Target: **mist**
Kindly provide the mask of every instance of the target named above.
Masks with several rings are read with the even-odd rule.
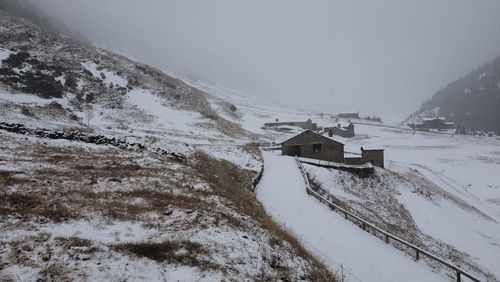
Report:
[[[57,0],[32,0],[48,14],[64,22],[70,28],[78,30],[97,45],[147,63],[166,71],[216,82],[258,97],[268,98],[288,104],[329,112],[346,111],[359,111],[363,114],[406,114],[415,110],[438,90],[482,64],[500,55],[500,1],[488,0],[425,0],[417,1],[403,0],[357,1],[353,0],[311,1],[288,0],[260,1],[220,0],[216,1],[114,0],[93,0],[79,1]]]

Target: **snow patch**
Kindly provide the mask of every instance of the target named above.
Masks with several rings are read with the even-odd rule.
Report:
[[[111,83],[116,86],[125,87],[127,86],[128,82],[127,80],[118,75],[114,72],[108,70],[102,69],[103,70],[98,70],[99,66],[93,62],[88,62],[82,64],[84,68],[91,72],[94,77],[103,79],[102,78],[104,74],[105,78],[102,80],[106,83],[104,84],[110,85]]]

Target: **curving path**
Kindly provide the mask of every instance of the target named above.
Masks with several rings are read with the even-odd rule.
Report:
[[[262,179],[257,187],[257,197],[276,221],[284,225],[296,235],[306,248],[319,258],[334,272],[340,272],[339,265],[343,265],[346,281],[452,281],[445,274],[433,272],[428,266],[421,262],[416,262],[410,257],[391,247],[387,247],[384,242],[361,230],[311,197],[307,195],[304,181],[294,159],[290,157],[280,156],[270,152],[263,152],[265,166]]]

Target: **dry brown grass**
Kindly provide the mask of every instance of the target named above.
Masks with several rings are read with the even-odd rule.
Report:
[[[150,189],[141,188],[136,190],[126,191],[94,192],[88,189],[80,189],[69,191],[64,194],[64,198],[74,207],[81,210],[87,209],[98,213],[109,218],[119,220],[136,220],[142,214],[150,212],[164,213],[172,209],[189,210],[196,210],[211,211],[214,205],[197,197],[179,195],[168,192],[163,192]],[[133,199],[141,199],[141,203],[134,203],[130,201]]]
[[[293,248],[297,254],[312,263],[312,267],[307,278],[313,281],[336,281],[334,276],[328,271],[326,267],[315,258],[300,244],[299,240],[278,224],[267,214],[264,208],[249,189],[251,188],[252,178],[255,174],[255,172],[244,170],[225,160],[218,160],[213,158],[202,152],[198,152],[195,156],[196,160],[193,166],[207,182],[211,184],[218,195],[226,199],[234,205],[240,212],[249,216],[256,221],[273,236],[279,240],[288,242]]]
[[[56,264],[51,264],[47,266],[38,273],[38,277],[37,281],[72,281],[71,277],[68,275],[69,273],[68,269],[62,264],[58,263]]]
[[[258,145],[257,144],[252,142],[253,143],[248,143],[242,146],[242,149],[252,155],[258,160],[262,160],[262,153]]]
[[[233,137],[240,137],[255,138],[256,135],[244,129],[237,123],[232,122],[222,118],[218,118],[215,122],[215,128],[222,133],[228,136]]]
[[[21,174],[20,172],[12,171],[8,171],[0,170],[0,191],[2,191],[7,187],[17,185],[21,185],[32,182],[31,180],[25,177],[17,176]]]
[[[48,218],[56,222],[59,222],[79,217],[78,216],[77,212],[71,210],[63,203],[57,199],[45,197],[39,194],[32,194],[28,195],[19,193],[3,193],[0,197],[0,215],[11,215],[16,214],[25,217],[31,216]]]
[[[203,270],[210,269],[217,269],[220,267],[214,263],[201,258],[199,257],[210,254],[209,251],[202,245],[196,242],[185,240],[180,240],[172,241],[166,240],[161,242],[144,242],[124,243],[111,245],[112,249],[134,255],[138,257],[145,257],[160,262],[177,263],[175,264],[187,265],[197,267]]]
[[[24,173],[0,172],[2,178],[0,194],[0,218],[7,216],[16,216],[29,226],[34,218],[44,217],[55,222],[99,216],[109,220],[140,221],[153,228],[179,231],[206,228],[210,226],[221,226],[232,229],[244,230],[250,226],[237,212],[249,216],[259,223],[258,228],[263,227],[269,231],[275,248],[287,252],[291,245],[295,253],[312,263],[308,273],[309,280],[328,281],[329,274],[324,267],[307,253],[295,238],[291,236],[271,219],[250,190],[255,172],[243,170],[228,162],[214,160],[204,155],[197,155],[194,163],[187,166],[169,168],[170,160],[161,158],[148,162],[143,154],[123,153],[116,149],[95,150],[75,147],[52,147],[44,144],[24,145],[17,148],[14,157],[8,156],[6,161],[18,164],[30,164]],[[210,262],[208,250],[195,244],[174,241],[155,243],[148,242],[126,243],[112,246],[116,250],[143,257],[202,268],[229,271],[227,266],[219,266]],[[79,254],[83,251],[95,252],[94,248],[87,239],[71,238],[54,238],[58,248]],[[40,274],[42,279],[56,279],[61,272],[60,266],[51,264]],[[161,220],[171,215],[173,210],[187,213],[186,220],[174,220],[171,226],[166,226]],[[293,277],[294,271],[276,261],[274,265],[282,277]],[[212,188],[206,190],[191,189],[192,184],[207,181]],[[151,214],[159,215],[159,220],[149,219]],[[211,199],[224,198],[223,205]],[[14,189],[3,189],[16,185],[16,192],[6,192]],[[41,166],[32,166],[33,162]]]

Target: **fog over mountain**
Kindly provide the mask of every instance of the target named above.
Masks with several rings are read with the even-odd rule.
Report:
[[[262,97],[271,97],[284,102],[325,111],[350,110],[376,114],[407,113],[412,111],[441,88],[473,69],[500,55],[500,1],[487,0],[475,1],[464,0],[422,1],[399,0],[365,1],[246,1],[230,0],[210,1],[116,0],[98,1],[32,0],[50,15],[64,22],[71,28],[79,31],[98,45],[126,54],[165,70],[206,80],[211,80]]]

